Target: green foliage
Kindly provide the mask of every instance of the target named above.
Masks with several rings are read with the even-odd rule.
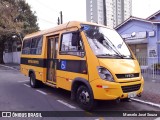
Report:
[[[1,34],[0,35],[2,35],[15,32],[16,33],[21,33],[26,34],[38,31],[39,29],[37,22],[37,17],[35,15],[35,11],[34,14],[31,10],[31,7],[23,0],[1,0],[0,5],[0,30]]]
[[[37,22],[37,17],[35,15],[35,11],[34,14],[31,10],[31,8],[28,4],[27,2],[26,4],[24,0],[19,0],[18,4],[19,8],[19,15],[17,17],[17,21],[22,22],[23,22],[23,26],[24,30],[23,28],[23,33],[27,33],[26,34],[38,31],[39,29]]]
[[[20,37],[21,34],[21,37],[27,34],[38,31],[39,29],[37,22],[37,18],[34,11],[33,13],[31,10],[31,7],[24,1],[26,0],[0,0],[0,47],[3,48],[5,42],[9,40],[12,41],[12,36],[15,35],[18,37]],[[3,54],[2,54],[4,49],[0,49],[0,59],[0,63],[3,63],[3,60],[1,60],[3,58]]]

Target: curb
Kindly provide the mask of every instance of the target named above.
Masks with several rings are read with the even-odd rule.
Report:
[[[132,101],[133,99],[133,101],[145,104],[149,105],[160,108],[160,104],[158,104],[150,102],[144,101],[139,99],[131,98]]]
[[[5,67],[11,69],[18,71],[19,71],[19,70],[13,67],[8,66],[0,64],[0,66]]]

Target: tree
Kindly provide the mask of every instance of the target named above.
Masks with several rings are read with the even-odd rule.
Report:
[[[19,35],[23,36],[26,34],[27,34],[38,31],[39,29],[37,22],[37,18],[35,15],[35,11],[34,14],[31,10],[31,7],[23,0],[1,0],[0,3],[0,38],[0,63],[3,63],[3,58],[4,44],[7,40],[8,41],[12,42],[12,36],[15,35],[19,37],[21,36]]]

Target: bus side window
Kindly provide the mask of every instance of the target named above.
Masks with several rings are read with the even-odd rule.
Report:
[[[82,41],[80,38],[82,37],[77,37],[73,35],[75,35],[74,31],[73,33],[66,33],[62,35],[61,40],[60,54],[67,54],[80,56],[80,52],[84,51],[83,50],[83,46]]]
[[[36,49],[37,39],[36,38],[32,38],[31,48],[30,53],[31,54],[36,54]]]
[[[38,55],[41,54],[42,48],[42,37],[37,37],[32,39],[31,47],[30,54],[34,54]]]
[[[40,37],[37,43],[36,55],[37,54],[41,54],[42,50],[42,45],[43,39],[44,38]]]
[[[28,40],[24,40],[22,50],[22,54],[29,54],[30,52],[31,39],[26,39]]]

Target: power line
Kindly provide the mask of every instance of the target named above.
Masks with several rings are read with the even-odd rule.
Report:
[[[53,19],[44,19],[43,17],[39,17],[37,18],[48,22],[50,23],[54,23],[53,22],[57,20],[55,19],[51,20]],[[46,18],[46,17],[45,16],[45,18]]]
[[[39,1],[38,3],[42,6],[53,11],[54,12],[59,13],[59,10],[56,10],[41,2],[38,0],[35,2]]]
[[[60,14],[60,21],[59,21],[55,24],[59,24],[60,22],[62,25],[63,21],[63,18],[62,11],[59,11],[54,9],[43,3],[39,0],[37,0],[36,3],[40,3],[38,4],[48,9],[49,11],[49,9],[54,12],[59,14],[58,16],[57,14],[57,19]],[[48,23],[54,24],[56,23],[54,23],[52,22],[42,18],[37,17],[43,21],[47,22]],[[57,20],[56,19],[56,21],[57,21]]]
[[[63,18],[62,11],[58,12],[60,11],[54,9],[54,13],[55,12],[60,14],[60,23],[63,24]],[[53,8],[51,8],[47,5],[43,3],[38,0],[40,4],[46,7],[47,8],[51,9],[53,12]],[[57,24],[59,25],[59,18],[58,16],[58,20]]]
[[[46,12],[41,12],[40,15],[37,13],[36,14],[38,18],[40,16],[46,18],[49,20],[56,20],[56,17],[54,17],[59,15],[57,14],[58,15],[49,16],[45,16],[47,15]],[[39,15],[39,16],[38,17],[38,15]]]
[[[51,21],[45,20],[47,19],[39,18],[39,17],[37,18],[48,23],[53,24],[58,24]]]

